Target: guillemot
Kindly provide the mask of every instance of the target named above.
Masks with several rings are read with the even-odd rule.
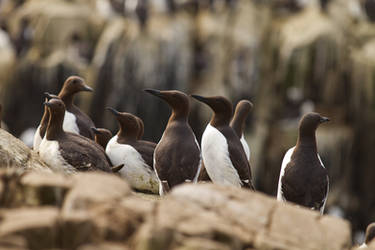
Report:
[[[161,91],[152,89],[146,89],[145,91],[165,101],[172,109],[172,113],[162,136],[156,147],[154,154],[154,167],[160,182],[159,192],[161,196],[175,186],[185,182],[197,182],[201,167],[201,158],[199,145],[193,132],[193,131],[188,123],[188,118],[190,111],[190,102],[188,96],[180,91],[174,90]]]
[[[323,213],[327,198],[329,189],[329,178],[326,170],[317,151],[317,146],[315,132],[319,125],[329,121],[329,119],[316,113],[311,112],[303,116],[299,124],[299,134],[296,145],[287,151],[283,159],[280,174],[278,186],[277,197],[278,201],[289,201],[315,210],[319,210],[322,215]]]
[[[245,122],[247,117],[253,106],[253,105],[250,101],[246,100],[241,100],[236,106],[234,115],[230,123],[230,128],[231,126],[239,137],[242,145],[246,154],[247,159],[250,160],[250,154],[251,152],[249,147],[244,137],[244,132]]]
[[[63,125],[63,129],[68,132],[79,134],[90,139],[94,140],[94,135],[90,127],[95,127],[93,121],[73,103],[75,94],[82,91],[87,91],[91,92],[94,90],[88,86],[82,78],[77,76],[71,76],[64,82],[63,86],[58,95],[58,96],[64,103],[66,107],[66,111]]]
[[[39,147],[39,152],[41,159],[45,161],[53,170],[68,173],[73,173],[77,171],[88,171],[99,170],[107,172],[112,172],[110,165],[102,148],[94,142],[89,139],[79,135],[63,131],[63,124],[65,113],[65,106],[63,101],[57,98],[53,98],[45,103],[49,112],[49,119],[45,135]]]
[[[156,145],[155,143],[138,139],[142,128],[139,121],[139,118],[132,114],[124,112],[120,112],[112,108],[107,108],[113,113],[117,120],[119,125],[119,132],[112,138],[111,138],[106,147],[106,153],[114,165],[124,164],[123,168],[119,170],[119,174],[129,183],[131,187],[137,190],[150,192],[153,193],[158,193],[159,189],[159,182],[153,167],[153,155]]]
[[[232,116],[232,104],[225,98],[221,96],[207,97],[192,95],[193,98],[208,105],[214,112],[214,113],[202,136],[201,146],[202,150],[202,156],[205,168],[211,180],[215,183],[221,185],[226,185],[254,189],[252,182],[251,169],[244,150],[237,134],[229,125],[230,120]]]

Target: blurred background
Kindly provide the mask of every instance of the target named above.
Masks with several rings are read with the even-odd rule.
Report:
[[[116,132],[116,121],[104,108],[108,106],[136,114],[145,121],[145,139],[158,142],[171,112],[166,104],[143,92],[143,88],[176,89],[192,94],[227,96],[234,104],[245,97],[254,103],[254,108],[247,121],[246,136],[252,152],[251,165],[257,190],[275,196],[282,158],[287,149],[296,144],[298,121],[302,114],[313,110],[331,118],[331,122],[320,127],[317,133],[319,151],[330,176],[330,192],[326,212],[351,220],[355,241],[361,241],[367,224],[375,220],[375,0],[0,0],[0,101],[3,106],[3,120],[11,133],[29,143],[42,115],[43,91],[57,93],[69,75],[80,75],[95,89],[95,93],[82,93],[77,96],[76,103],[91,116],[97,127],[106,127]],[[211,114],[208,107],[192,100],[191,124],[199,141]]]

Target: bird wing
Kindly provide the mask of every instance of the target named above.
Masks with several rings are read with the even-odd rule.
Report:
[[[231,161],[229,154],[228,145],[226,139],[222,133],[213,127],[209,124],[206,129],[202,137],[202,157],[208,174],[212,181],[219,184],[226,185],[241,187],[242,185],[239,175],[237,171],[234,167]]]
[[[284,156],[282,163],[281,169],[280,172],[278,185],[277,196],[277,200],[282,201],[284,201],[285,200],[282,194],[282,189],[281,182],[283,175],[284,177],[285,169],[287,165],[290,161],[292,155],[295,148],[296,147],[293,147],[289,149]]]

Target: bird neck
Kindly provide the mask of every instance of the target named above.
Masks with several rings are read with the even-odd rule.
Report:
[[[306,147],[310,148],[316,152],[317,152],[317,148],[315,132],[316,131],[308,132],[302,130],[302,131],[299,132],[299,135],[297,141],[297,147]]]
[[[59,93],[58,97],[63,101],[66,107],[67,108],[72,106],[73,104],[74,98],[74,94],[68,92],[64,89],[60,92],[62,93]]]
[[[222,113],[214,113],[213,117],[211,119],[210,124],[214,127],[228,126],[230,121],[230,116],[228,116]]]
[[[60,135],[64,134],[63,126],[64,114],[64,113],[60,114],[50,114],[49,116],[49,120],[47,128],[47,132],[46,136],[47,140],[56,140]]]

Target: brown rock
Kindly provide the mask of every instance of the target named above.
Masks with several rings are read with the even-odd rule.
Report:
[[[319,213],[289,204],[280,203],[274,199],[258,193],[227,187],[221,187],[210,184],[196,185],[181,185],[173,190],[171,194],[164,199],[157,202],[152,217],[148,217],[135,239],[136,249],[144,250],[151,249],[200,249],[258,249],[349,249],[351,240],[350,227],[346,221],[326,216],[321,217]]]
[[[21,236],[6,236],[2,238],[0,238],[0,249],[5,250],[27,250],[27,241]]]
[[[73,183],[70,177],[53,173],[39,173],[32,172],[25,174],[21,180],[23,199],[23,205],[30,205],[35,206],[48,205],[61,206],[66,195],[68,191],[71,187]]]
[[[88,212],[84,211],[74,211],[74,212],[62,214],[59,220],[59,239],[58,237],[59,246],[65,249],[75,249],[81,245],[93,242],[94,240],[98,241],[97,234],[95,234],[96,229],[93,221],[94,219]]]
[[[91,244],[85,245],[79,248],[78,250],[104,250],[102,249],[109,250],[131,250],[125,244],[110,242],[102,242],[104,243],[95,244]]]
[[[73,187],[68,193],[63,205],[63,212],[68,212],[74,210],[83,210],[87,209],[96,204],[105,203],[112,203],[118,201],[127,196],[131,195],[131,190],[127,184],[121,178],[117,176],[112,174],[94,173],[80,173],[71,177],[74,183]]]
[[[21,141],[13,136],[9,133],[2,129],[0,129],[0,166],[5,167],[16,167],[25,170],[33,170],[47,172],[53,172],[49,168],[39,157],[36,153],[29,148]]]
[[[49,207],[47,208],[39,208],[3,210],[0,213],[1,217],[0,230],[0,238],[3,238],[13,236],[22,236],[26,239],[28,249],[42,249],[55,247],[57,235],[57,227],[58,209]]]

